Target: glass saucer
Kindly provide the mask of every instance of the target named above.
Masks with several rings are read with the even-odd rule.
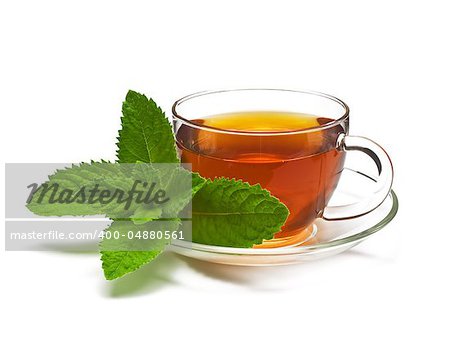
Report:
[[[361,217],[347,220],[329,221],[318,219],[314,222],[310,235],[307,240],[295,245],[267,248],[238,248],[214,246],[179,240],[172,242],[169,249],[174,252],[184,256],[215,263],[246,266],[268,266],[290,264],[320,259],[340,253],[353,247],[385,227],[395,216],[398,210],[398,198],[392,189],[389,195],[380,206],[373,211]],[[345,169],[341,177],[341,181],[333,196],[333,200],[339,199],[342,205],[342,199],[357,201],[361,195],[340,189],[356,189],[360,190],[365,186],[369,187],[376,182],[373,177],[350,169]],[[349,181],[353,186],[349,187]],[[346,184],[341,187],[341,183]]]

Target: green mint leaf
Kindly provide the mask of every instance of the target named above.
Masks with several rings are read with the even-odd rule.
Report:
[[[287,207],[259,185],[251,185],[240,180],[221,178],[212,181],[208,180],[193,198],[192,210],[193,214],[192,223],[193,241],[204,244],[234,247],[250,247],[254,244],[259,244],[265,239],[270,239],[279,231],[289,215]]]
[[[181,223],[177,220],[170,221],[160,221],[137,225],[129,221],[114,221],[105,232],[109,231],[111,235],[109,239],[103,238],[100,244],[101,260],[105,278],[108,280],[116,279],[136,270],[145,264],[150,262],[158,256],[164,249],[169,241],[165,237],[152,239],[142,239],[146,233],[148,234],[152,231],[156,232],[160,231],[164,234],[168,232],[176,231]],[[139,251],[144,248],[146,251]]]
[[[33,195],[32,200],[27,204],[27,208],[35,214],[43,216],[59,216],[70,215],[74,216],[93,215],[98,215],[104,213],[98,205],[82,203],[78,201],[62,204],[58,202],[53,202],[52,199],[61,199],[65,198],[64,194],[70,194],[74,195],[85,186],[90,186],[94,183],[110,176],[109,171],[102,165],[106,164],[102,162],[93,162],[89,163],[84,163],[63,169],[58,170],[53,174],[48,177],[49,180],[41,185]]]
[[[158,217],[172,218],[177,217],[191,200],[192,196],[203,184],[205,180],[197,175],[193,174],[176,164],[163,164],[155,165],[143,163],[137,164],[119,164],[91,162],[73,166],[69,168],[57,170],[55,174],[49,176],[49,180],[38,188],[27,207],[36,214],[47,216],[61,216],[106,215],[107,217],[124,219],[135,218],[147,221]],[[135,185],[135,181],[140,181],[140,187],[135,189],[146,195],[153,182],[155,184],[151,194],[150,198],[161,191],[165,191],[166,202],[159,204],[153,202],[149,204],[138,201],[139,193],[133,192],[131,201],[119,202],[117,197],[111,202],[99,201],[99,194],[108,191],[110,195],[120,190],[127,198]],[[95,188],[97,192],[91,201],[90,194]],[[155,208],[151,214],[147,213],[151,207]],[[149,185],[143,187],[144,182]]]
[[[169,122],[164,113],[156,104],[152,99],[148,99],[145,95],[130,90],[127,95],[122,108],[122,128],[119,132],[117,154],[119,162],[124,163],[134,163],[138,161],[149,163],[174,163],[179,161],[176,153],[173,133]]]

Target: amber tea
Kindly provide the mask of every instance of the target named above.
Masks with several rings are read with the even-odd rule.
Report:
[[[211,179],[222,176],[244,180],[252,184],[258,183],[287,205],[290,211],[290,215],[281,232],[276,237],[285,237],[294,235],[312,223],[321,213],[328,202],[338,182],[344,161],[344,153],[336,149],[337,135],[344,130],[339,126],[308,132],[295,133],[295,131],[322,126],[333,120],[312,115],[298,113],[261,111],[254,112],[229,113],[210,116],[192,121],[205,127],[201,129],[182,125],[177,134],[177,142],[183,162],[192,164],[192,170],[198,172],[203,176]],[[209,131],[206,127],[227,130],[228,132]]]

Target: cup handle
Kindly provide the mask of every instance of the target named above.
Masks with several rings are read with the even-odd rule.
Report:
[[[389,194],[392,186],[393,178],[393,168],[392,163],[388,155],[384,149],[376,143],[367,138],[358,136],[353,136],[342,134],[338,139],[338,149],[345,152],[358,151],[362,152],[370,157],[376,164],[378,171],[378,176],[374,180],[377,184],[376,190],[367,196],[361,201],[353,204],[337,206],[326,206],[321,217],[325,220],[331,221],[351,219],[365,215],[379,207]]]

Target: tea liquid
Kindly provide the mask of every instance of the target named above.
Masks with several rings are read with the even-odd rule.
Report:
[[[309,225],[320,215],[327,204],[336,186],[343,167],[344,153],[335,149],[337,137],[343,130],[341,126],[334,126],[329,129],[298,134],[269,135],[268,132],[294,131],[319,126],[333,120],[308,114],[281,112],[259,112],[226,113],[207,117],[192,122],[218,129],[243,131],[247,133],[223,133],[194,128],[183,124],[177,132],[177,143],[183,163],[192,163],[192,170],[208,178],[223,177],[241,179],[252,184],[259,184],[284,203],[290,209],[290,215],[282,230],[276,237],[285,237],[294,235]]]

